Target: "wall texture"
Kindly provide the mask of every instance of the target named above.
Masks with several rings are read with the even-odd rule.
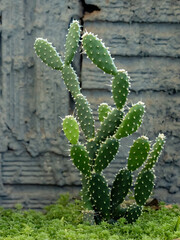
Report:
[[[68,143],[61,130],[61,118],[68,114],[72,113],[74,107],[71,99],[66,90],[59,72],[53,71],[39,61],[33,51],[33,44],[36,37],[45,37],[54,44],[63,57],[65,38],[68,27],[73,18],[80,20],[84,30],[91,31],[97,34],[108,45],[118,67],[126,69],[131,77],[131,93],[129,97],[129,104],[134,103],[140,100],[144,101],[147,107],[144,122],[138,133],[129,138],[123,139],[118,157],[105,172],[110,184],[119,167],[124,166],[130,145],[134,139],[142,134],[146,134],[152,140],[162,131],[167,137],[167,143],[156,169],[156,188],[153,195],[163,201],[180,203],[180,63],[180,0],[132,0],[128,1],[118,0],[87,0],[83,1],[73,0],[34,0],[30,1],[24,0],[0,0],[0,205],[6,207],[12,207],[18,202],[22,203],[26,208],[40,208],[56,200],[60,193],[69,191],[74,194],[78,194],[80,187],[80,177],[78,172],[72,164],[68,155]],[[97,105],[103,101],[112,104],[111,93],[109,88],[110,78],[92,64],[85,56],[77,53],[74,65],[82,85],[83,92],[87,97],[91,104],[97,120]]]

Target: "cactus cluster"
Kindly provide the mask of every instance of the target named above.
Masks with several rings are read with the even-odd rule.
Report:
[[[71,24],[67,35],[65,47],[65,57],[64,62],[61,58],[54,47],[46,40],[41,38],[37,38],[34,45],[35,50],[37,54],[45,64],[56,70],[61,71],[64,82],[67,88],[70,92],[75,102],[76,116],[66,116],[63,120],[62,126],[65,134],[71,145],[70,153],[72,161],[82,174],[82,197],[86,208],[94,211],[96,224],[103,220],[108,221],[113,221],[123,217],[130,223],[136,221],[142,212],[143,206],[151,194],[154,184],[154,168],[165,142],[165,136],[161,133],[156,139],[153,146],[146,136],[142,136],[135,140],[130,149],[126,167],[119,170],[110,189],[102,172],[110,163],[115,157],[118,152],[121,138],[127,137],[137,131],[142,122],[145,109],[145,104],[142,102],[138,102],[133,105],[125,115],[124,111],[124,107],[126,103],[130,85],[129,80],[129,76],[125,70],[118,70],[110,53],[102,41],[98,37],[91,33],[85,32],[80,39],[80,26],[78,21],[74,20]],[[98,107],[100,126],[99,130],[95,130],[94,120],[91,108],[86,97],[82,95],[78,78],[71,64],[80,42],[82,43],[83,50],[95,65],[106,73],[112,75],[112,96],[114,100],[114,107],[109,106],[107,103],[103,103]],[[140,169],[134,185],[134,194],[135,204],[123,209],[122,204],[133,186],[133,172],[139,168]],[[79,139],[80,127],[86,138],[86,144],[80,143]]]

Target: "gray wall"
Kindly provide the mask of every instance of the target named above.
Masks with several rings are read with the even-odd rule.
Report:
[[[66,90],[59,72],[53,71],[39,61],[33,51],[33,44],[36,37],[45,37],[54,44],[63,57],[65,38],[68,27],[73,18],[80,19],[84,29],[96,33],[109,46],[118,68],[125,68],[131,77],[131,93],[128,101],[130,105],[140,100],[144,101],[146,105],[146,114],[142,127],[136,134],[129,138],[123,139],[118,156],[105,173],[111,183],[117,170],[125,164],[130,145],[134,139],[142,134],[146,134],[152,141],[162,131],[167,137],[167,142],[156,169],[156,188],[153,195],[160,199],[169,202],[180,202],[180,86],[180,69],[179,65],[180,47],[180,0],[162,0],[158,1],[150,0],[111,0],[107,1],[93,0],[80,1],[76,0],[0,0],[0,12],[1,16],[0,33],[0,145],[0,205],[7,207],[13,207],[15,203],[22,203],[25,207],[40,208],[56,200],[60,193],[69,191],[73,194],[78,194],[80,187],[80,177],[78,172],[69,160],[68,143],[61,130],[61,118],[73,112],[73,104]],[[99,103],[106,102],[113,104],[109,87],[110,76],[104,74],[92,64],[85,56],[77,53],[74,65],[80,78],[83,92],[87,97],[91,104],[97,120],[97,107]]]

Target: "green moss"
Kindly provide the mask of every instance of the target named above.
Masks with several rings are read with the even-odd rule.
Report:
[[[71,202],[68,195],[62,195],[60,199],[54,204],[45,208],[45,212],[31,211],[33,210],[24,211],[19,208],[15,210],[8,210],[0,209],[0,240],[61,240],[65,239],[74,240],[128,240],[134,239],[143,240],[170,240],[180,238],[180,225],[175,229],[180,213],[180,209],[176,204],[170,209],[165,208],[163,203],[160,210],[156,211],[149,208],[145,208],[143,213],[136,223],[132,224],[126,224],[123,218],[119,220],[114,224],[108,224],[107,222],[103,222],[99,225],[94,225],[90,226],[87,222],[83,224],[83,216],[81,212],[82,208],[82,202],[78,200]]]

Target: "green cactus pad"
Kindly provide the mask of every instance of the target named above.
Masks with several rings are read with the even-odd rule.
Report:
[[[67,115],[63,121],[63,130],[67,138],[71,144],[77,144],[77,143],[79,139],[79,126],[76,120],[73,116],[68,115],[68,117]]]
[[[134,192],[135,194],[135,199],[138,205],[144,205],[151,194],[154,184],[154,179],[155,177],[152,171],[153,170],[147,170],[143,169],[139,174],[136,181],[135,186]]]
[[[121,169],[117,175],[116,176],[115,180],[114,180],[111,192],[111,202],[112,210],[116,208],[117,206],[123,202],[129,191],[132,183],[132,177],[131,172],[127,169]]]
[[[126,71],[125,70],[122,70],[118,71],[118,72],[116,76],[115,75],[112,81],[112,90],[113,98],[117,108],[120,109],[123,107],[126,101],[128,93],[129,93],[129,76],[128,76]]]
[[[101,216],[104,219],[108,220],[110,217],[110,202],[109,189],[107,185],[107,183],[105,179],[102,175],[95,173],[97,174],[92,174],[92,175],[89,181],[89,188],[91,199],[92,202],[96,212],[98,212]]]
[[[129,136],[130,135],[135,132],[140,127],[144,113],[145,109],[145,106],[143,102],[138,102],[138,103],[132,106],[129,111],[124,118],[124,119],[118,129],[115,135],[116,138],[118,139]]]
[[[118,205],[114,210],[113,208],[112,214],[112,218],[115,220],[117,220],[123,217],[125,217],[125,216],[127,209],[128,208],[123,208]]]
[[[75,99],[75,105],[77,110],[78,120],[80,123],[80,125],[87,139],[89,139],[93,138],[95,133],[94,126],[94,121],[92,113],[92,111],[89,104],[87,100],[82,94],[78,94]]]
[[[89,210],[93,210],[93,208],[90,198],[89,187],[89,183],[88,185],[89,177],[88,179],[87,175],[82,174],[82,198],[83,204],[85,209]]]
[[[100,104],[100,105],[98,109],[99,117],[99,121],[102,122],[103,122],[106,117],[108,116],[109,112],[111,112],[111,108],[107,103],[104,103]]]
[[[69,65],[63,65],[62,74],[63,79],[67,88],[71,93],[74,99],[77,95],[78,94],[80,94],[80,88],[78,79],[76,74],[73,68]]]
[[[96,139],[97,143],[104,141],[106,138],[112,136],[117,130],[123,118],[123,112],[118,110],[119,109],[113,109],[108,115],[106,119],[104,119],[98,132],[97,133]]]
[[[129,206],[126,211],[126,213],[124,217],[125,217],[128,223],[132,223],[136,221],[140,216],[142,213],[142,208],[143,210],[142,206],[141,206],[134,204],[130,206]]]
[[[71,150],[71,157],[75,166],[80,170],[83,174],[88,175],[90,174],[91,166],[90,167],[90,162],[89,158],[88,153],[83,145],[77,144],[76,145],[72,145]]]
[[[136,141],[135,140],[130,150],[128,161],[128,169],[131,171],[133,171],[140,167],[144,162],[147,158],[148,153],[150,149],[150,144],[148,138],[144,136],[140,136]]]
[[[145,165],[145,169],[149,169],[153,168],[153,167],[157,161],[161,153],[165,143],[165,138],[164,134],[159,134],[159,135],[156,139],[155,143],[152,148],[152,149],[149,154],[147,161]]]
[[[65,63],[66,65],[70,64],[73,59],[74,56],[77,50],[78,45],[80,37],[80,26],[78,21],[76,20],[74,20],[71,24],[69,30],[68,29],[68,34],[66,39],[66,43],[65,47],[66,51],[65,56]]]
[[[82,41],[84,50],[85,50],[87,55],[95,65],[101,69],[106,73],[115,75],[117,73],[117,69],[114,63],[109,51],[108,50],[105,46],[104,43],[93,34],[89,33],[86,32],[82,37]]]
[[[108,138],[101,146],[97,154],[97,158],[95,159],[95,163],[94,170],[98,173],[99,173],[109,165],[109,164],[114,158],[118,151],[119,145],[119,141],[116,139],[112,137],[113,138]]]
[[[97,144],[95,140],[94,139],[90,139],[87,143],[86,147],[89,154],[89,156],[92,160],[95,159],[97,151]]]
[[[128,223],[132,223],[136,221],[140,216],[142,213],[142,211],[143,207],[135,204],[133,204],[126,208],[122,208],[119,206],[116,208],[112,214],[113,219],[116,220],[117,220],[123,217],[124,218],[126,219]]]
[[[52,45],[52,43],[48,42],[47,39],[39,38],[38,37],[35,41],[34,46],[34,50],[35,48],[36,53],[41,59],[45,64],[56,70],[62,70],[63,64],[61,59],[55,48]]]

